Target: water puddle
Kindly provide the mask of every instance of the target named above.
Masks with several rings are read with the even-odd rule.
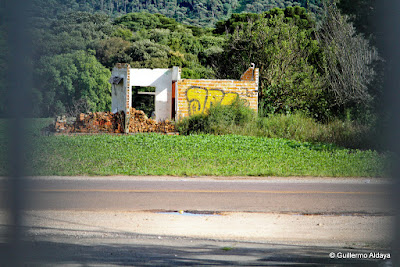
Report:
[[[189,216],[197,216],[195,217],[204,216],[221,216],[221,214],[217,212],[207,211],[185,211],[181,210],[179,211],[168,211],[156,212],[159,214],[168,214],[172,215]]]

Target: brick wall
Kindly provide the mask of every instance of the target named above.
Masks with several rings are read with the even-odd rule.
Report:
[[[238,97],[245,100],[246,104],[255,111],[258,112],[258,69],[251,67],[242,75],[241,80],[221,80],[191,79],[185,79],[177,81],[177,103],[176,118],[178,119],[196,114],[203,113],[214,103],[229,104]]]

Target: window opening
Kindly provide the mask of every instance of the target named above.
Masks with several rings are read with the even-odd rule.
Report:
[[[155,91],[156,87],[149,87],[133,86],[132,89],[132,107],[138,110],[142,110],[149,118],[151,117],[155,119],[155,96],[156,92]]]

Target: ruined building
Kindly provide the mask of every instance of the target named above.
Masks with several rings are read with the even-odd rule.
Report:
[[[110,81],[112,85],[112,108],[111,112],[115,113],[123,111],[128,121],[130,116],[130,109],[132,106],[132,91],[135,86],[146,87],[155,87],[155,92],[139,92],[142,94],[154,95],[155,109],[155,119],[157,122],[174,119],[178,120],[184,117],[204,112],[214,103],[229,104],[238,97],[245,100],[251,108],[257,112],[258,106],[258,90],[259,70],[253,66],[251,67],[242,75],[240,80],[197,79],[181,79],[180,71],[180,67],[174,67],[170,69],[136,69],[130,68],[129,64],[124,64],[118,63],[113,69]],[[125,127],[125,132],[129,132],[129,128]]]

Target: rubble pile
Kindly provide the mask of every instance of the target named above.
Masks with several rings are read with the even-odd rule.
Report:
[[[168,120],[166,120],[162,122],[157,123],[154,119],[150,118],[148,118],[144,112],[140,110],[136,110],[135,108],[131,108],[130,111],[130,117],[131,115],[129,122],[129,132],[131,133],[154,132],[160,132],[164,133],[175,132],[175,126]]]
[[[91,113],[85,114],[82,113],[78,115],[75,122],[72,126],[72,132],[89,133],[107,132],[110,133],[124,133],[124,119],[122,113],[98,112],[95,113]]]
[[[64,133],[124,133],[124,121],[125,117],[123,113],[99,112],[92,113],[91,112],[86,114],[82,113],[77,116],[76,119],[68,119],[64,116],[58,116],[56,119],[54,124],[48,126],[44,130],[49,132]],[[153,118],[148,118],[143,111],[131,108],[130,112],[131,112],[130,118],[128,123],[129,133],[138,133],[153,132],[168,133],[175,132],[175,126],[170,121],[156,122]]]

